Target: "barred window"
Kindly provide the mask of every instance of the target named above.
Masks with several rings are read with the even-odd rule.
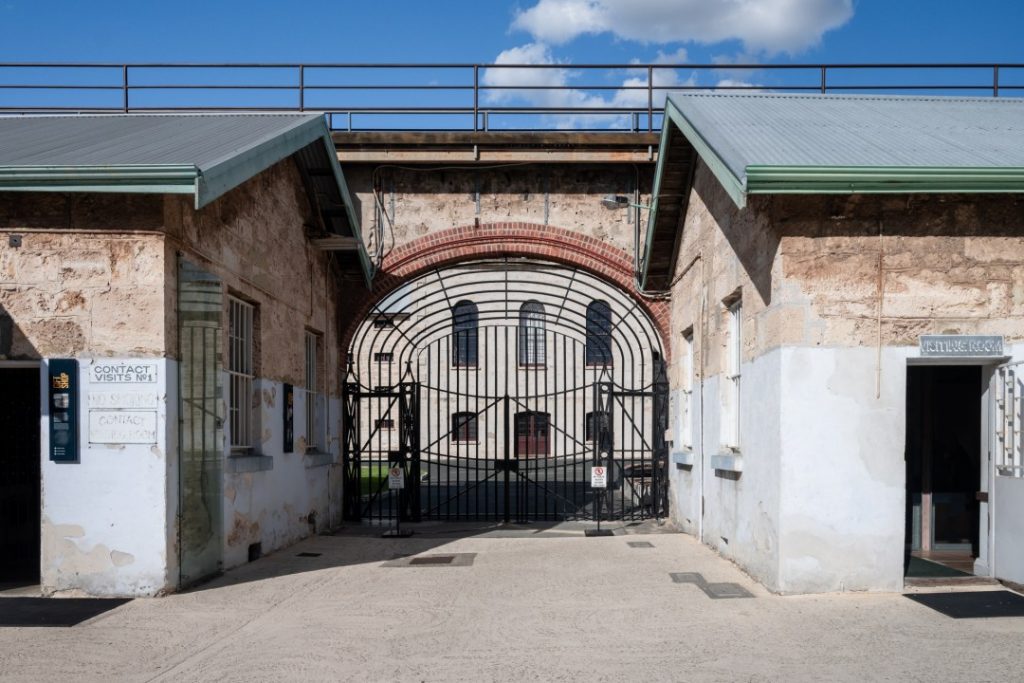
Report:
[[[476,367],[478,360],[478,322],[479,318],[477,306],[470,301],[465,300],[457,302],[452,309],[452,329],[453,333],[452,350],[452,362],[455,367]]]
[[[586,336],[585,357],[587,365],[608,365],[612,363],[611,335],[612,325],[612,318],[610,306],[607,301],[595,300],[588,305],[586,315]]]
[[[228,413],[230,433],[230,448],[239,450],[252,448],[253,444],[253,431],[252,398],[254,378],[253,347],[253,331],[254,305],[233,297],[228,297],[229,311],[228,344],[228,364],[229,398]]]
[[[306,331],[305,340],[305,381],[306,409],[305,420],[307,449],[320,451],[324,449],[321,413],[321,395],[318,389],[318,368],[320,360],[320,339],[319,335]]]
[[[477,414],[472,412],[457,412],[452,414],[451,419],[451,431],[452,439],[457,442],[477,442],[478,438],[478,429]]]
[[[519,348],[518,353],[520,366],[540,366],[546,364],[546,352],[544,306],[538,301],[527,301],[520,306],[518,333]]]

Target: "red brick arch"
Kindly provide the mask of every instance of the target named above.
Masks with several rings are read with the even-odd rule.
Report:
[[[346,354],[353,336],[374,305],[395,288],[425,272],[443,266],[483,259],[506,257],[531,257],[581,268],[617,286],[637,300],[653,321],[660,335],[666,355],[670,354],[669,335],[669,306],[667,301],[647,299],[639,296],[635,290],[633,274],[633,259],[629,254],[605,241],[573,231],[546,225],[517,222],[504,222],[461,227],[429,234],[402,245],[387,254],[369,292],[355,301],[350,300],[342,312],[342,352]]]

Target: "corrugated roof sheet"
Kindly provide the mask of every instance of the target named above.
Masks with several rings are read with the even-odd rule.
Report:
[[[202,170],[319,116],[312,114],[253,114],[149,114],[53,116],[0,116],[0,166],[65,166],[192,165]]]
[[[1024,167],[1024,101],[1018,99],[777,94],[765,93],[724,94],[712,93],[671,93],[668,98],[738,179],[745,179],[747,166],[942,168],[993,168]]]

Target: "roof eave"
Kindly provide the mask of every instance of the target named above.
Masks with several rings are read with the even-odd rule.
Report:
[[[674,125],[692,145],[697,155],[709,168],[739,208],[746,207],[746,181],[736,176],[721,157],[707,142],[671,100],[667,99],[665,105],[665,123],[662,127],[657,165],[655,170],[651,206],[648,217],[645,241],[645,250],[639,273],[639,286],[642,291],[646,291],[648,286],[649,266],[652,254],[654,230],[657,220],[661,182],[670,152],[668,143],[669,135],[669,125]],[[692,172],[689,186],[684,191],[687,196],[692,186]]]

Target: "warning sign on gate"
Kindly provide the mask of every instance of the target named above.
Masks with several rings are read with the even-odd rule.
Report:
[[[603,466],[594,466],[591,470],[591,488],[607,488],[607,468]]]
[[[401,467],[396,465],[389,469],[388,479],[389,489],[390,490],[404,489],[404,482],[405,480],[403,471]]]

